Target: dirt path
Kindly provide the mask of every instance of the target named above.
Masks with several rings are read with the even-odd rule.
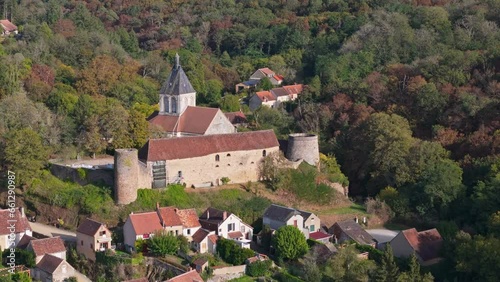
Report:
[[[30,225],[33,231],[50,237],[60,236],[64,241],[72,242],[76,242],[76,233],[62,229],[57,228],[52,226],[40,223],[30,222]]]

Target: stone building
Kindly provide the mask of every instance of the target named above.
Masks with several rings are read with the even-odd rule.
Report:
[[[94,261],[96,260],[96,252],[101,252],[111,248],[112,238],[112,234],[110,230],[103,224],[94,220],[87,218],[80,224],[76,232],[77,242],[77,252],[84,255],[88,259]]]

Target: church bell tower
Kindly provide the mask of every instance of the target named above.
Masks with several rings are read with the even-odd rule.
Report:
[[[181,115],[188,106],[196,106],[196,93],[180,64],[180,58],[178,54],[175,55],[175,63],[167,80],[163,84],[160,91],[160,110],[159,115]]]

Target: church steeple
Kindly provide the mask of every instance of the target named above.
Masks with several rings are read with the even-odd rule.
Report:
[[[175,64],[167,80],[163,84],[160,91],[160,114],[170,114],[179,115],[189,106],[196,106],[196,93],[180,64],[180,56],[176,52],[175,59]]]

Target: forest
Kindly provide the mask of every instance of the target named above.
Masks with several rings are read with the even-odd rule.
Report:
[[[349,183],[350,197],[362,199],[369,197],[380,199],[390,207],[395,221],[439,229],[447,243],[445,256],[453,263],[443,268],[443,278],[456,278],[460,281],[495,281],[500,269],[500,255],[494,251],[500,247],[500,0],[495,0],[362,0],[253,0],[249,1],[227,0],[148,0],[80,1],[58,0],[0,0],[0,14],[18,26],[19,34],[0,38],[0,176],[4,179],[8,170],[17,171],[21,194],[42,174],[51,158],[73,158],[113,152],[114,148],[141,147],[147,139],[157,135],[156,128],[149,128],[146,119],[157,107],[159,88],[171,69],[175,54],[179,53],[183,67],[197,93],[199,104],[220,108],[224,111],[245,111],[250,121],[249,130],[274,129],[279,138],[293,132],[318,133],[322,153],[335,156]],[[279,109],[261,108],[252,113],[244,104],[252,93],[234,93],[234,85],[247,79],[257,68],[267,67],[284,76],[286,84],[302,83],[308,86],[299,99]]]

